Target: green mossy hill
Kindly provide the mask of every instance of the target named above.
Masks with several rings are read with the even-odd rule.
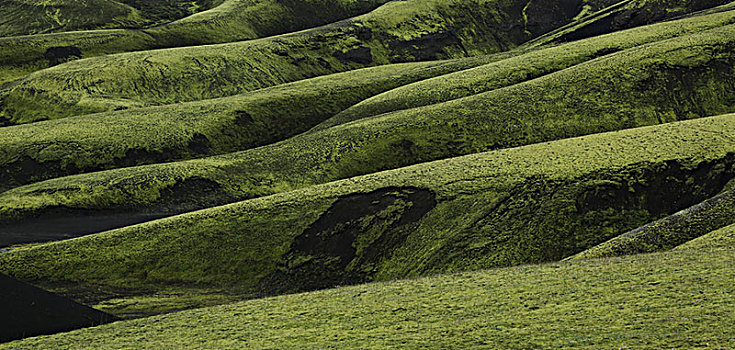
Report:
[[[681,250],[685,249],[690,250],[701,250],[714,248],[731,249],[735,249],[735,225],[730,225],[709,233],[701,237],[695,239],[673,249],[676,250]]]
[[[588,11],[586,15],[581,16],[577,20],[559,28],[538,38],[529,41],[525,46],[534,47],[573,41],[658,22],[705,13],[704,9],[713,12],[732,10],[733,6],[732,0],[694,0],[690,1],[672,0],[623,0],[597,12]]]
[[[45,0],[41,1],[27,0],[4,0],[0,9],[0,37],[16,36],[86,30],[121,28],[141,28],[158,24],[174,21],[208,9],[222,2],[221,0],[73,0]]]
[[[19,279],[45,285],[73,285],[93,293],[99,287],[164,289],[171,285],[230,288],[254,295],[299,291],[376,280],[558,260],[592,246],[642,224],[673,213],[717,194],[735,175],[735,144],[729,142],[735,135],[735,114],[569,139],[454,158],[330,183],[209,209],[88,236],[13,250],[0,255],[0,270]]]
[[[570,259],[586,259],[654,252],[671,249],[694,239],[735,223],[735,191],[728,191],[680,212],[632,230],[574,256]]]
[[[735,23],[735,11],[731,11],[707,16],[703,16],[663,23],[617,32],[612,34],[583,40],[546,49],[540,49],[475,68],[422,81],[397,88],[366,100],[350,108],[318,126],[317,130],[354,120],[389,112],[439,103],[508,86],[564,69],[588,60],[640,45]]]
[[[317,127],[322,129],[349,121],[394,110],[431,104],[507,86],[571,66],[580,62],[635,46],[724,25],[735,18],[734,12],[725,13],[644,27],[525,54],[506,53],[444,62],[390,65],[310,79],[278,87],[262,89],[248,94],[219,99],[74,117],[0,129],[0,143],[4,152],[0,157],[0,190],[51,178],[85,172],[231,152],[278,141],[301,132],[354,104],[378,93],[409,82],[435,76],[439,77],[411,84],[365,100]],[[491,62],[498,62],[452,74],[446,74]]]
[[[0,117],[15,124],[152,104],[156,105],[228,96],[297,80],[369,66],[401,62],[457,58],[505,51],[568,22],[575,14],[571,12],[551,10],[569,2],[561,0],[534,2],[541,24],[534,33],[524,30],[522,24],[530,12],[523,0],[409,0],[390,2],[363,16],[306,31],[245,42],[129,53],[73,61],[37,72],[15,82],[4,91],[0,100]]]
[[[240,152],[195,160],[105,171],[49,180],[12,189],[0,195],[0,217],[4,220],[27,220],[49,208],[150,210],[159,213],[176,213],[240,199],[245,199],[422,162],[496,149],[535,143],[594,133],[715,115],[735,110],[734,60],[735,24],[720,28],[658,42],[626,50],[513,86],[439,104],[381,115],[298,136],[278,143]],[[203,182],[208,186],[194,185]]]
[[[189,45],[211,44],[254,39],[263,36],[281,34],[329,23],[365,13],[383,4],[384,0],[353,1],[348,0],[294,1],[262,0],[258,1],[240,0],[229,0],[214,8],[172,23],[141,30],[104,30],[71,32],[41,35],[0,38],[0,84],[16,80],[32,72],[72,60],[119,53]],[[164,14],[171,11],[159,1],[130,0],[140,6],[153,7]],[[302,17],[302,14],[313,14],[318,11],[319,15]],[[171,0],[168,4],[182,4],[177,0]],[[202,10],[205,2],[197,2]],[[188,1],[189,6],[195,3]]]
[[[340,348],[381,349],[393,347],[420,348],[496,348],[511,349],[556,348],[650,349],[735,348],[734,285],[732,262],[735,258],[735,249],[699,249],[607,259],[507,268],[365,285],[255,300],[122,322],[60,334],[32,338],[0,345],[0,349],[65,348],[81,349],[178,348],[198,349],[231,348],[269,349]]]
[[[84,1],[74,0],[4,0],[0,9],[0,37],[89,29],[95,29],[105,27],[138,27],[145,21],[143,15],[134,8],[119,2],[110,0],[88,0]]]
[[[373,95],[404,84],[480,65],[509,56],[508,53],[454,60],[396,64],[362,69],[304,80],[225,98],[72,117],[23,125],[0,128],[0,192],[16,186],[67,175],[114,168],[178,160],[237,151],[276,142],[303,132],[352,105]]]

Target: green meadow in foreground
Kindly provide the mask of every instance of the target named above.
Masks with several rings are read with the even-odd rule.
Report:
[[[383,280],[438,273],[559,260],[646,223],[668,215],[718,194],[734,176],[735,144],[728,142],[735,134],[735,115],[721,116],[588,136],[465,156],[355,178],[218,207],[79,238],[16,249],[0,255],[0,272],[61,291],[74,292],[85,290],[90,299],[99,301],[109,296],[94,296],[95,291],[107,289],[131,296],[130,290],[153,292],[173,285],[236,291],[247,296],[299,291],[376,280]]]
[[[708,348],[725,349],[735,347],[735,289],[732,262],[735,258],[735,238],[730,227],[728,235],[717,233],[717,246],[693,243],[671,252],[540,265],[531,265],[467,273],[371,284],[255,300],[122,322],[55,335],[38,337],[0,345],[0,349],[51,348],[58,347],[80,349],[120,349],[133,347],[210,349],[215,348],[373,348],[398,347],[527,349],[532,348]]]

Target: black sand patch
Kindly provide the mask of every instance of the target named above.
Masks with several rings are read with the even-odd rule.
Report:
[[[2,310],[2,317],[0,317],[0,343],[32,336],[50,334],[103,324],[117,319],[113,316],[77,303],[71,300],[19,281],[0,273],[0,310]]]

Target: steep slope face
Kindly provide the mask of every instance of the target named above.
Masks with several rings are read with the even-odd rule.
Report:
[[[0,195],[0,218],[11,226],[32,219],[37,221],[47,208],[57,208],[71,216],[78,209],[115,210],[162,214],[170,214],[284,191],[292,189],[437,159],[600,132],[708,116],[735,110],[733,78],[733,45],[735,25],[725,27],[629,49],[523,83],[445,103],[386,114],[298,136],[282,142],[232,154],[181,162],[113,170],[50,180],[13,189]]]
[[[527,19],[527,9],[524,2],[516,0],[408,0],[388,3],[366,15],[319,28],[282,36],[238,43],[131,53],[75,61],[34,73],[10,86],[0,99],[0,117],[14,124],[151,104],[163,104],[226,96],[311,77],[369,66],[397,62],[442,59],[492,53],[507,50],[556,27],[559,23],[571,20],[564,12],[551,16],[531,33],[523,24]],[[545,8],[567,2],[556,0],[535,5]]]
[[[0,270],[18,278],[56,285],[70,283],[94,293],[92,286],[128,287],[154,290],[171,284],[226,287],[253,295],[313,289],[344,284],[454,271],[558,260],[640,225],[702,201],[719,192],[735,175],[735,144],[729,141],[735,134],[735,114],[551,142],[467,156],[359,177],[210,209],[89,236],[0,253]]]
[[[645,253],[668,250],[729,225],[735,223],[735,192],[727,191],[675,214],[637,228],[575,255],[570,259],[585,259]]]
[[[3,316],[0,320],[0,343],[33,336],[69,331],[75,329],[100,325],[114,321],[115,317],[74,302],[70,300],[16,280],[0,273],[0,306],[3,311]]]
[[[481,93],[508,86],[561,70],[582,62],[640,45],[706,30],[733,23],[735,19],[735,10],[721,13],[657,24],[618,32],[611,34],[538,50],[471,69],[406,85],[370,98],[351,107],[315,128],[317,130],[359,119],[399,110],[431,105]]]

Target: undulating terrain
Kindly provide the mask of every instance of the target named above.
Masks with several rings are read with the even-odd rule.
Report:
[[[10,0],[0,6],[0,311],[0,349],[51,348],[476,348],[735,348],[735,1],[712,0]]]

